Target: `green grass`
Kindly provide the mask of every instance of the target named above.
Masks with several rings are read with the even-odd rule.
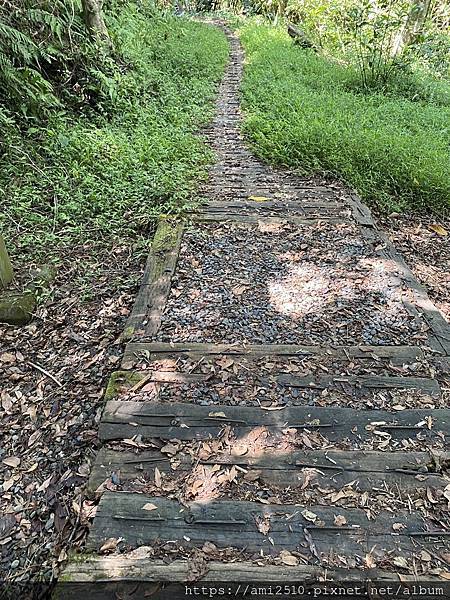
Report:
[[[193,198],[198,180],[202,177],[211,158],[209,150],[195,133],[212,115],[214,95],[228,55],[228,45],[222,32],[213,27],[138,8],[130,2],[115,16],[109,16],[109,27],[120,60],[114,75],[108,78],[99,72],[96,84],[102,91],[97,106],[75,114],[68,108],[55,111],[47,122],[32,121],[24,128],[22,119],[19,126],[5,113],[0,113],[0,135],[6,141],[0,152],[0,191],[3,209],[0,215],[0,229],[4,232],[11,253],[16,261],[47,254],[50,247],[56,257],[66,245],[81,244],[90,240],[133,239],[146,232],[149,221],[157,214],[178,211]]]
[[[431,81],[411,81],[409,86],[402,80],[387,94],[358,92],[355,86],[355,73],[350,67],[332,62],[309,51],[302,50],[294,45],[282,29],[251,22],[241,26],[240,33],[247,57],[243,86],[243,100],[245,115],[245,130],[257,154],[270,162],[295,168],[302,174],[325,173],[337,176],[356,189],[365,200],[384,210],[448,211],[450,204],[450,83],[435,84]]]

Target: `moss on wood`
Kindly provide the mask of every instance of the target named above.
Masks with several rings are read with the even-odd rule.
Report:
[[[113,400],[119,396],[121,389],[131,388],[141,380],[143,376],[141,373],[134,371],[116,371],[111,374],[104,397],[105,401]]]
[[[164,218],[160,218],[159,222],[152,244],[152,252],[160,254],[165,252],[175,247],[177,243],[178,236],[181,224],[176,221]]]

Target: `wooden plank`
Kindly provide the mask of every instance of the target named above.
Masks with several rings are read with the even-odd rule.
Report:
[[[11,282],[13,278],[13,272],[10,260],[6,248],[4,240],[0,233],[0,288],[6,288]]]
[[[124,543],[133,547],[174,540],[189,548],[202,546],[207,541],[219,547],[234,547],[276,556],[282,550],[295,550],[299,549],[314,560],[318,557],[322,560],[337,554],[358,560],[363,564],[365,555],[376,545],[378,552],[386,558],[392,551],[409,560],[417,548],[416,539],[423,545],[446,551],[450,550],[450,539],[441,527],[435,527],[419,513],[405,511],[381,512],[371,521],[363,509],[313,505],[309,506],[270,504],[243,501],[213,500],[206,503],[191,502],[186,504],[168,498],[149,496],[138,493],[116,492],[105,492],[100,501],[87,543],[87,549],[96,550],[110,537],[123,538]],[[336,513],[346,518],[346,526],[340,527],[335,525]],[[271,525],[268,533],[262,533],[257,522],[265,522]],[[148,502],[157,507],[149,512],[143,508]],[[393,525],[399,523],[403,529],[394,534]],[[306,541],[309,536],[314,546],[314,552]]]
[[[278,199],[273,197],[261,202],[247,199],[239,200],[208,200],[204,206],[208,208],[231,209],[261,209],[274,208],[287,210],[291,209],[300,210],[311,208],[316,209],[339,209],[344,210],[349,209],[337,200],[330,201],[321,199],[319,200],[306,199],[302,198],[297,200],[292,200]]]
[[[370,209],[366,205],[362,203],[358,195],[354,193],[346,193],[345,198],[345,202],[352,208],[353,217],[357,223],[363,226],[372,228],[376,226],[375,225]]]
[[[188,473],[198,464],[207,466],[222,465],[237,465],[246,470],[258,474],[257,479],[265,484],[280,487],[297,487],[303,485],[306,473],[311,476],[310,487],[318,486],[324,489],[339,489],[351,482],[356,482],[356,487],[363,491],[370,491],[375,488],[392,489],[395,485],[404,492],[414,492],[425,487],[444,489],[448,483],[447,479],[439,473],[435,473],[437,466],[432,455],[426,452],[403,452],[389,453],[373,451],[341,451],[337,450],[278,452],[272,451],[257,455],[233,453],[234,447],[230,448],[231,454],[223,452],[216,455],[207,460],[200,460],[180,451],[176,454],[177,470],[172,469],[170,457],[156,450],[138,452],[120,451],[103,447],[98,454],[90,476],[88,487],[91,492],[95,492],[100,485],[111,478],[112,473],[116,473],[121,485],[140,479],[141,481],[154,480],[155,466],[162,473],[177,476]],[[442,454],[439,460],[440,465],[450,464],[450,453]]]
[[[138,329],[145,330],[146,335],[153,336],[159,329],[166,301],[170,291],[171,280],[176,268],[183,231],[183,224],[165,219],[161,219],[156,231],[145,269],[141,286],[131,313],[127,321],[125,329],[122,335],[122,340],[130,340]]]
[[[270,432],[279,433],[286,428],[315,430],[320,431],[329,441],[337,441],[345,439],[361,440],[371,438],[380,431],[390,435],[397,440],[415,437],[419,434],[430,442],[437,436],[450,436],[450,409],[435,409],[430,413],[429,409],[406,410],[394,413],[377,410],[360,411],[348,408],[311,407],[305,406],[286,407],[279,411],[269,411],[254,407],[230,406],[218,405],[206,407],[187,403],[154,404],[112,400],[106,403],[99,430],[99,436],[102,441],[130,438],[138,433],[147,438],[155,437],[165,439],[177,438],[181,440],[206,439],[218,436],[224,425],[230,425],[238,438],[244,437],[257,427],[267,427]],[[432,416],[432,429],[428,428],[429,417]]]
[[[271,216],[284,218],[287,215],[298,215],[299,217],[308,218],[314,217],[322,219],[327,217],[342,218],[348,217],[351,213],[349,208],[341,205],[340,207],[336,205],[327,207],[310,205],[304,206],[299,203],[287,206],[282,202],[245,203],[243,200],[242,205],[231,203],[224,201],[222,206],[209,203],[196,210],[194,214],[201,215],[236,215]]]
[[[281,564],[258,564],[249,561],[225,562],[212,561],[207,563],[205,572],[200,581],[213,583],[222,582],[226,583],[247,582],[263,583],[274,582],[296,582],[309,580],[317,585],[321,581],[342,581],[363,583],[364,581],[397,582],[420,581],[420,577],[404,574],[400,575],[395,571],[389,571],[376,568],[363,570],[359,569],[327,568],[317,565],[300,565],[291,567]],[[105,581],[158,582],[169,583],[190,581],[192,573],[192,562],[185,560],[176,560],[169,563],[159,560],[152,560],[150,552],[146,555],[140,558],[132,553],[109,556],[88,555],[85,560],[70,562],[64,572],[64,582],[101,582]],[[443,581],[439,577],[427,575],[422,578],[427,581]],[[186,598],[186,593],[183,585],[181,598]]]
[[[242,217],[254,217],[259,219],[274,218],[280,218],[287,220],[300,218],[304,219],[313,220],[329,221],[331,219],[345,219],[350,215],[350,211],[340,210],[327,210],[315,209],[295,210],[293,209],[287,210],[280,208],[255,208],[253,210],[249,209],[244,210],[240,209],[234,209],[206,208],[203,210],[199,210],[194,213],[196,218],[200,220],[213,220],[242,221]]]
[[[133,342],[126,345],[122,366],[131,365],[141,354],[152,360],[162,355],[170,356],[180,353],[198,356],[209,355],[242,355],[248,358],[259,358],[263,356],[325,356],[342,360],[370,358],[372,353],[380,358],[394,358],[400,361],[413,361],[425,357],[420,347],[408,346],[341,346],[335,347],[292,345],[252,345],[244,346],[240,345],[197,343],[173,343],[155,342],[143,343]]]
[[[441,396],[441,390],[437,381],[429,378],[367,375],[349,376],[325,376],[313,377],[315,376],[302,377],[291,375],[275,375],[274,377],[277,382],[283,385],[290,387],[306,388],[310,387],[322,389],[339,386],[339,384],[347,384],[363,388],[374,389],[415,389],[436,397]]]
[[[361,390],[378,389],[404,389],[419,390],[423,393],[435,397],[441,397],[441,389],[439,383],[433,379],[421,377],[406,377],[366,375],[352,376],[299,376],[288,374],[278,374],[274,372],[270,379],[254,374],[259,384],[271,387],[276,383],[287,388],[328,389],[339,389],[346,385],[355,387]],[[124,371],[116,371],[113,375],[116,383],[123,381],[122,389],[127,392],[141,387],[148,382],[166,383],[176,385],[194,385],[200,383],[205,383],[212,379],[212,385],[218,381],[214,373],[201,374],[159,370],[137,371]],[[227,380],[227,385],[243,386],[242,380],[235,382],[232,378]]]
[[[308,225],[315,224],[326,221],[326,222],[336,224],[350,224],[351,220],[340,217],[335,217],[323,216],[319,218],[315,217],[309,219],[288,215],[282,218],[262,215],[253,216],[253,215],[226,213],[218,215],[205,213],[197,215],[193,214],[189,216],[193,221],[202,222],[223,222],[228,221],[246,223],[257,223],[262,220],[264,223],[275,224],[292,223],[298,225]]]

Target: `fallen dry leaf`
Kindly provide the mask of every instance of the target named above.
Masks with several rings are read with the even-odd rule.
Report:
[[[101,547],[99,551],[101,553],[105,553],[110,551],[114,551],[122,540],[122,538],[112,538],[114,537],[107,539]]]
[[[161,487],[162,483],[161,473],[157,467],[155,467],[155,485],[159,488]]]
[[[2,362],[6,364],[10,364],[15,362],[16,361],[16,357],[14,354],[6,352],[5,352],[1,354],[0,355],[0,362]]]
[[[336,515],[334,518],[334,522],[336,526],[340,527],[343,526],[347,524],[347,519],[342,515]]]
[[[444,497],[448,500],[449,506],[450,508],[450,484],[448,484],[445,488],[443,493]]]
[[[279,557],[282,563],[289,566],[298,566],[299,564],[299,559],[288,551],[284,550],[280,552]]]
[[[420,556],[421,560],[425,562],[429,562],[432,560],[432,556],[425,550],[422,550],[420,554]]]
[[[404,557],[400,557],[399,555],[399,557],[395,557],[393,560],[394,565],[398,567],[404,568],[408,568],[408,564],[406,559]]]
[[[447,236],[448,234],[447,230],[442,227],[441,225],[437,224],[433,224],[429,225],[429,229],[430,229],[436,233],[441,236]]]
[[[3,482],[2,486],[3,492],[7,492],[14,484],[15,480],[14,478],[10,478],[10,479]]]
[[[375,568],[377,565],[371,552],[365,555],[365,562],[368,568]]]
[[[318,518],[316,514],[306,509],[302,511],[301,512],[302,516],[307,520],[314,523],[317,519]]]
[[[8,457],[2,460],[2,463],[7,466],[12,468],[16,468],[20,465],[21,461],[19,457],[11,456],[13,457]]]
[[[146,503],[142,508],[142,510],[151,511],[155,510],[158,508],[155,504],[151,503]]]
[[[248,286],[244,285],[240,285],[232,288],[232,291],[235,295],[240,296],[248,289]]]
[[[161,452],[170,455],[168,456],[173,456],[177,453],[178,449],[178,447],[171,443],[167,443],[167,444],[163,446],[160,450]]]
[[[259,196],[249,196],[248,198],[250,201],[262,203],[261,202],[271,201],[269,197]]]
[[[259,532],[263,534],[263,535],[267,535],[269,533],[270,529],[270,516],[266,514],[262,517],[257,516],[255,520],[256,520],[256,524]]]
[[[189,491],[192,496],[195,496],[203,486],[203,480],[198,479],[193,482],[189,489]]]

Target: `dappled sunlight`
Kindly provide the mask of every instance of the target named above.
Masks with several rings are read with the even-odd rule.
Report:
[[[335,282],[329,274],[330,269],[319,269],[324,273],[317,275],[317,268],[311,265],[304,265],[294,264],[289,267],[289,273],[282,279],[277,278],[268,282],[268,294],[270,303],[276,311],[293,319],[297,319],[306,314],[320,310],[330,302],[330,296],[336,292]]]
[[[322,265],[309,262],[307,252],[302,253],[286,253],[277,257],[284,263],[286,273],[281,277],[276,277],[268,281],[267,285],[269,301],[276,311],[295,320],[310,313],[317,313],[329,305],[343,301],[351,301],[371,293],[376,293],[380,295],[378,308],[392,316],[398,308],[402,298],[401,287],[401,280],[397,277],[398,266],[394,261],[381,258],[361,258],[349,273],[341,263]]]
[[[426,326],[416,321],[404,304],[416,302],[404,281],[407,277],[401,264],[381,254],[383,246],[380,240],[362,234],[355,225],[321,222],[298,226],[272,221],[259,220],[258,225],[226,224],[208,225],[185,234],[177,268],[157,339],[172,342],[271,343],[316,345],[329,343],[370,345],[420,343],[426,339]],[[211,235],[203,235],[206,226]]]

